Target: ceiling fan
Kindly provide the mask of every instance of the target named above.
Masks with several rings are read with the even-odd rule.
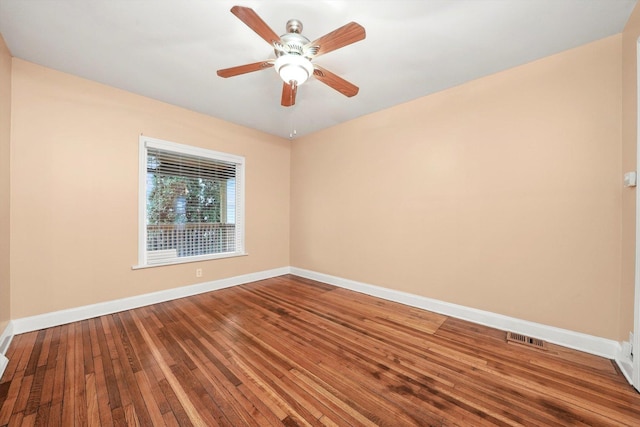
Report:
[[[253,9],[235,5],[230,11],[274,48],[276,58],[249,64],[223,69],[217,71],[218,76],[226,78],[274,67],[277,72],[284,82],[281,101],[281,105],[286,107],[294,105],[298,86],[302,84],[313,75],[318,80],[346,96],[351,97],[358,93],[359,88],[346,80],[316,64],[311,64],[312,60],[319,56],[364,39],[365,35],[365,29],[355,22],[351,22],[311,42],[302,33],[302,23],[296,19],[290,19],[286,25],[286,34],[279,36],[261,19]]]

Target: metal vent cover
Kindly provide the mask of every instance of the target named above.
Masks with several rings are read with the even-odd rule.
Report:
[[[512,332],[507,332],[506,338],[507,342],[521,344],[545,350],[547,349],[547,345],[546,341],[536,338],[530,337],[525,335]]]

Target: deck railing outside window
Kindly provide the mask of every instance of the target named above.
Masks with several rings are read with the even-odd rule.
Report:
[[[147,251],[158,251],[175,250],[178,257],[185,257],[230,252],[235,251],[235,224],[209,223],[186,223],[182,224],[147,225]]]

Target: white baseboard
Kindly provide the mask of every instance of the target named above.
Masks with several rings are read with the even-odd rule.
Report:
[[[6,356],[6,353],[14,335],[13,328],[13,323],[14,322],[10,321],[0,335],[0,380],[8,364],[8,360]]]
[[[9,321],[5,329],[0,335],[0,355],[6,355],[6,352],[9,346],[14,334],[14,326],[12,321]]]
[[[555,344],[614,360],[621,351],[621,345],[616,341],[546,325],[485,311],[433,299],[364,283],[299,268],[291,267],[291,274],[330,284],[362,293],[430,311],[502,330],[514,332],[538,338]]]
[[[290,273],[290,267],[279,268],[223,279],[182,287],[121,299],[32,316],[13,320],[13,334],[18,334],[92,318],[113,313],[198,294],[274,277]]]
[[[624,376],[631,385],[633,385],[633,362],[631,354],[631,342],[626,341],[621,344],[618,352],[615,357],[615,361],[620,369]]]
[[[0,354],[0,381],[2,378],[2,376],[7,366],[9,361],[5,356]]]

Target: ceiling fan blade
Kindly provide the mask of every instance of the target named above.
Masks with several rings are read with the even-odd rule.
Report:
[[[327,70],[315,64],[314,74],[315,78],[325,84],[337,91],[348,97],[353,97],[359,92],[359,88],[346,80]]]
[[[354,22],[351,22],[331,32],[308,44],[306,47],[310,47],[319,46],[315,56],[319,56],[364,39],[366,36],[365,29],[360,25]]]
[[[272,45],[275,42],[280,40],[280,38],[258,15],[253,9],[241,6],[233,6],[231,12],[255,32],[268,43]]]
[[[283,90],[282,94],[281,105],[287,107],[295,105],[295,100],[297,92],[297,85],[294,80],[290,84],[286,83],[283,84]]]
[[[259,62],[223,69],[217,71],[217,75],[221,77],[226,78],[235,76],[247,73],[258,71],[272,67],[274,64],[270,61],[263,61]]]

